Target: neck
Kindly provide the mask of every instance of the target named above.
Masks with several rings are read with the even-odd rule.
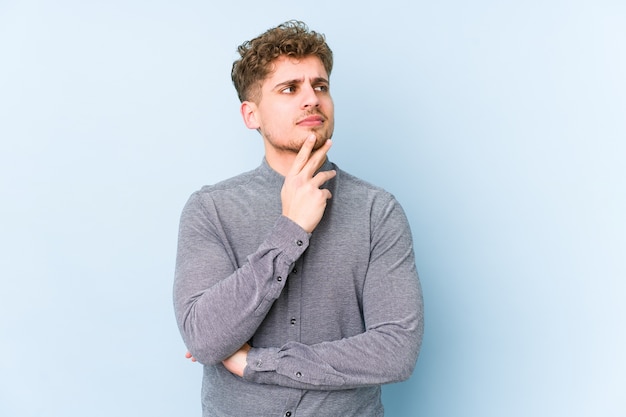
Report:
[[[273,170],[277,172],[283,176],[287,176],[292,166],[297,155],[295,152],[286,150],[278,150],[271,146],[266,143],[265,146],[265,158],[268,164]]]

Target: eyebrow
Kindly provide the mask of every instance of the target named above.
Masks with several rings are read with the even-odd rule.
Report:
[[[305,81],[301,78],[299,79],[293,79],[284,81],[279,83],[274,86],[273,90],[275,90],[292,85],[298,85],[303,83]],[[322,77],[317,77],[313,79],[312,80],[312,84],[321,84],[319,83],[329,84],[329,82],[326,78]]]

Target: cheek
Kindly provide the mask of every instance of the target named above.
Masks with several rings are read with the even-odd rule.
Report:
[[[281,132],[284,132],[289,129],[292,124],[291,118],[282,110],[278,108],[273,108],[271,113],[266,113],[264,118],[263,125],[266,130],[274,132],[275,135]]]
[[[328,117],[332,117],[333,116],[334,108],[334,103],[332,100],[332,98],[328,98],[328,100],[324,103],[324,107],[325,111],[329,114],[327,114]]]

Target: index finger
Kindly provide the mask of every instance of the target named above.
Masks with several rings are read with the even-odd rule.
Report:
[[[315,143],[316,139],[315,135],[311,133],[306,139],[302,145],[294,161],[290,170],[289,175],[296,175],[301,171],[308,161]]]
[[[321,147],[313,152],[309,157],[308,161],[302,169],[308,176],[313,176],[316,171],[322,166],[326,159],[326,155],[332,144],[332,140],[327,139]]]

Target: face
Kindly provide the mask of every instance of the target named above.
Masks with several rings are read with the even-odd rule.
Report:
[[[257,102],[244,102],[241,109],[246,125],[250,128],[259,130],[264,139],[267,151],[297,153],[305,140],[312,132],[316,135],[316,148],[320,147],[326,140],[332,137],[334,126],[334,107],[329,88],[329,78],[320,59],[314,56],[297,59],[281,56],[273,64],[274,71],[262,82],[260,98]]]

